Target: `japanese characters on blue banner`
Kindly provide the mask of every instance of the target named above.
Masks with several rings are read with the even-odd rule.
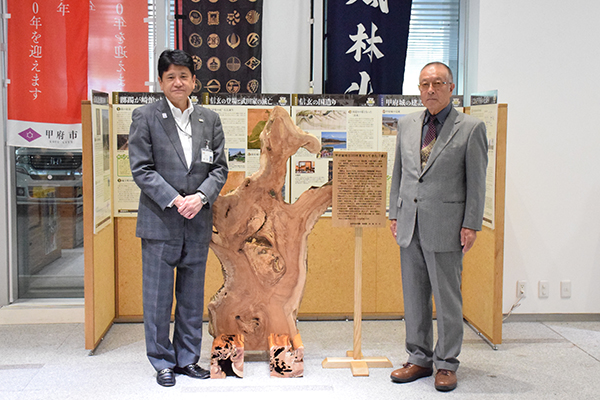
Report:
[[[206,92],[213,93],[261,93],[262,33],[262,18],[263,0],[209,0],[183,0],[182,7],[183,18],[182,31],[182,49],[194,57],[197,81],[194,93]]]
[[[329,0],[327,5],[326,28],[326,60],[325,93],[338,94],[346,93],[353,94],[401,94],[404,74],[410,19],[412,0]]]

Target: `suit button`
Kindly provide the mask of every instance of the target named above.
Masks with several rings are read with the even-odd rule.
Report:
[[[417,203],[417,198],[415,198],[414,201],[414,203]]]
[[[418,182],[420,183],[423,183],[422,177],[421,179],[420,177]]]

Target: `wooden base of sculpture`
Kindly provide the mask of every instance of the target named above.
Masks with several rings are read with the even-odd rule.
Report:
[[[348,351],[345,357],[328,357],[322,363],[322,368],[350,368],[352,372],[353,376],[369,376],[369,368],[390,368],[394,366],[387,357],[363,357],[361,348],[362,330],[362,245],[363,227],[355,227],[355,274],[354,278],[355,282],[354,289],[354,343],[353,351]]]
[[[284,335],[270,334],[268,338],[270,353],[270,377],[303,377],[304,365],[303,361],[304,353],[304,347],[299,333],[295,336],[291,342],[289,335]]]
[[[243,335],[227,335],[223,334],[215,338],[213,342],[212,348],[210,370],[211,379],[223,379],[227,376],[235,376],[241,378],[243,377],[244,349],[244,340]]]

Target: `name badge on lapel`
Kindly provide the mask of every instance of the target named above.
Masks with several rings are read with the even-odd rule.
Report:
[[[212,150],[210,149],[209,144],[209,140],[206,140],[206,142],[205,147],[201,149],[201,161],[204,163],[212,164],[213,162],[214,154]]]

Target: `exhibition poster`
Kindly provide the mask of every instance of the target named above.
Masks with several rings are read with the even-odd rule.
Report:
[[[381,110],[382,115],[381,132],[378,151],[386,152],[388,161],[387,164],[386,186],[387,188],[386,203],[389,207],[389,199],[395,156],[396,146],[396,142],[398,131],[398,127],[399,119],[411,113],[424,111],[426,107],[420,106],[422,107],[395,107],[389,106],[391,107],[382,107]]]
[[[304,191],[314,186],[320,186],[333,179],[333,151],[378,151],[381,132],[381,109],[376,107],[308,107],[292,106],[292,118],[299,128],[317,137],[321,142],[321,151],[317,154],[312,154],[302,148],[291,158],[291,203],[295,202]]]
[[[387,200],[386,194],[387,156],[386,152],[360,152],[334,151],[333,158],[333,194],[332,227],[385,227],[387,222],[386,212]]]
[[[249,95],[232,97],[210,96],[210,104],[204,106],[219,114],[222,123],[225,139],[225,149],[228,159],[229,172],[227,182],[220,193],[224,194],[238,187],[244,179],[260,169],[260,135],[268,120],[275,105],[289,106],[289,95]],[[287,183],[282,190],[285,201],[289,201],[289,193]]]
[[[113,180],[114,184],[113,213],[114,217],[121,217],[126,216],[133,217],[137,217],[137,212],[139,200],[140,190],[133,179],[130,167],[128,148],[129,131],[132,120],[131,117],[133,110],[145,104],[154,102],[164,97],[163,93],[123,92],[113,92],[112,113],[112,140],[114,148],[113,155]]]
[[[498,104],[481,105],[471,106],[469,114],[485,122],[488,141],[488,162],[486,176],[486,194],[483,221],[483,225],[494,230],[495,203],[496,169],[496,146],[498,118]]]
[[[108,93],[99,92],[93,91],[91,105],[92,121],[94,183],[94,235],[110,224],[112,218],[111,203],[111,198],[110,143],[109,110]]]
[[[333,179],[333,152],[381,152],[387,155],[385,175],[385,203],[387,208],[392,177],[399,118],[408,114],[425,110],[421,103],[408,96],[394,96],[386,101],[387,106],[375,106],[366,96],[357,103],[356,99],[311,96],[316,104],[333,104],[329,106],[318,105],[289,107],[291,95],[216,94],[203,99],[210,104],[203,106],[218,113],[222,122],[229,168],[229,176],[220,194],[225,194],[239,186],[245,178],[260,170],[260,134],[265,126],[274,107],[279,105],[289,110],[293,120],[300,129],[317,137],[321,143],[321,150],[315,155],[302,148],[293,155],[288,163],[283,195],[286,202],[293,203],[305,190],[325,184]],[[133,180],[129,164],[128,139],[132,113],[135,108],[162,98],[163,93],[123,92],[114,92],[112,101],[113,175],[113,216],[137,216],[139,189]],[[458,110],[462,112],[462,95],[455,105]],[[306,104],[308,100],[299,95],[294,95],[301,101]],[[336,104],[362,104],[354,106],[340,106]],[[324,215],[332,216],[330,210]]]

